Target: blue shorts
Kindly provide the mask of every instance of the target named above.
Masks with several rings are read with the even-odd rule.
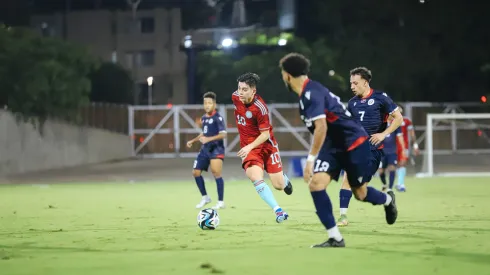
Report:
[[[396,153],[389,153],[385,155],[384,156],[382,162],[382,168],[384,169],[388,167],[389,165],[393,165],[395,166],[397,165],[397,161],[398,157]]]
[[[217,147],[210,150],[209,152],[207,148],[202,148],[193,164],[193,169],[204,171],[208,171],[209,166],[212,159],[219,159],[223,160],[224,158],[224,149],[225,148]]]
[[[341,150],[327,146],[323,146],[319,153],[314,165],[314,173],[319,173],[321,172],[329,174],[333,180],[338,181],[341,171],[344,170],[347,174],[350,185],[354,187],[363,185],[364,183],[369,182],[378,169],[382,154],[382,150],[375,150],[371,151],[369,141],[367,140],[351,151],[347,151]]]

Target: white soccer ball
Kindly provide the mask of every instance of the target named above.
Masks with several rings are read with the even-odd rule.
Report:
[[[200,211],[197,217],[197,223],[200,228],[204,230],[213,230],[217,228],[220,222],[219,216],[217,211],[210,208],[208,208]]]

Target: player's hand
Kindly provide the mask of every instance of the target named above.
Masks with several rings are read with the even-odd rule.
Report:
[[[190,148],[192,147],[193,143],[193,141],[188,141],[187,143],[187,147]]]
[[[383,133],[376,133],[371,136],[370,141],[373,145],[379,145],[385,138],[387,136]]]
[[[414,155],[417,156],[420,154],[420,150],[418,148],[414,148],[413,151]]]
[[[240,149],[241,150],[237,153],[237,157],[238,156],[242,158],[245,158],[249,153],[252,149],[253,148],[249,145],[248,145],[244,147]]]
[[[209,138],[204,136],[203,136],[199,138],[199,141],[203,144],[205,144],[209,142]]]
[[[314,162],[311,162],[307,161],[303,172],[303,175],[305,183],[309,184],[313,175],[313,170]]]

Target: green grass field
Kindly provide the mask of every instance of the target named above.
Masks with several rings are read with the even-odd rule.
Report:
[[[72,275],[79,274],[208,274],[213,273],[236,274],[377,274],[462,274],[466,272],[477,274],[490,274],[490,179],[481,178],[435,179],[408,179],[408,193],[398,194],[399,218],[394,226],[385,225],[383,209],[355,201],[351,202],[349,227],[341,229],[348,247],[344,249],[310,249],[310,245],[326,240],[326,233],[317,218],[307,187],[299,180],[295,180],[295,193],[291,196],[276,192],[276,198],[291,215],[291,219],[282,224],[276,224],[271,210],[260,200],[251,184],[246,182],[227,182],[225,192],[228,209],[220,210],[221,224],[216,231],[203,231],[196,226],[197,211],[194,206],[200,198],[194,182],[160,182],[129,184],[118,183],[33,185],[0,185],[0,275],[28,274]],[[338,184],[333,183],[328,190],[338,214]],[[208,192],[215,198],[215,183],[207,183]]]

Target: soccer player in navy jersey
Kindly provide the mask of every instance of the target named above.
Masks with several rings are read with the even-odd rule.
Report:
[[[400,126],[392,133],[387,135],[384,141],[383,154],[384,154],[381,167],[378,171],[381,180],[383,184],[383,191],[392,189],[395,181],[398,156],[397,151],[397,143],[402,146],[401,150],[401,154],[405,154],[405,150],[402,130]],[[386,182],[386,172],[390,173],[389,174],[389,186]],[[390,118],[388,123],[391,123],[392,118]]]
[[[216,110],[216,94],[212,92],[206,92],[203,97],[203,102],[205,113],[201,118],[202,132],[195,138],[187,142],[187,147],[192,147],[193,143],[200,141],[202,144],[200,151],[193,165],[193,175],[202,197],[201,201],[196,206],[196,208],[201,208],[210,203],[211,200],[207,193],[204,180],[202,176],[202,171],[207,171],[209,166],[217,184],[218,199],[217,204],[212,208],[217,209],[225,208],[224,200],[224,182],[222,178],[222,169],[225,150],[223,140],[226,136],[226,128],[222,117]]]
[[[337,181],[341,170],[345,170],[356,199],[376,205],[384,205],[387,224],[392,224],[396,221],[397,213],[394,194],[380,192],[366,184],[372,176],[370,166],[371,158],[369,137],[367,133],[357,120],[353,119],[351,114],[341,102],[339,98],[321,84],[308,78],[310,62],[306,57],[297,53],[290,53],[280,60],[280,66],[283,80],[289,90],[299,95],[299,107],[300,117],[308,129],[313,135],[313,140],[304,170],[304,179],[308,184],[318,217],[327,230],[328,234],[328,240],[312,247],[344,247],[345,243],[336,223],[332,208],[331,201],[325,189],[332,180]]]
[[[368,173],[374,175],[378,169],[383,156],[383,141],[387,135],[392,133],[401,125],[403,118],[397,106],[386,93],[372,89],[369,84],[372,78],[371,71],[364,67],[360,67],[350,70],[350,78],[351,88],[355,96],[348,101],[348,109],[355,120],[359,121],[370,137],[371,169]],[[338,226],[348,226],[347,212],[352,193],[349,184],[349,178],[344,175],[342,186],[339,193],[340,211],[341,215],[337,223]],[[389,116],[393,117],[392,123],[387,128],[387,120]],[[369,182],[370,178],[366,178],[364,182]]]

